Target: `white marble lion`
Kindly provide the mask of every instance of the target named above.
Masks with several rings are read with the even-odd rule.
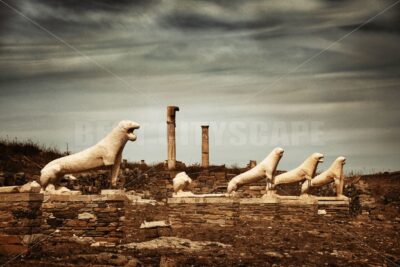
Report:
[[[343,189],[344,183],[343,168],[346,162],[346,158],[342,156],[337,158],[327,170],[318,175],[310,181],[306,181],[302,184],[301,193],[303,195],[307,194],[310,188],[315,187],[320,187],[329,183],[334,182],[336,187],[336,193],[338,197],[343,196]]]
[[[53,160],[49,163],[41,170],[40,183],[44,190],[50,184],[57,186],[61,178],[66,174],[71,174],[94,169],[101,167],[112,167],[111,172],[111,184],[115,188],[122,158],[122,152],[127,141],[135,141],[137,137],[134,133],[134,129],[139,129],[140,125],[134,121],[124,120],[119,122],[117,126],[104,138],[95,145],[83,151]]]
[[[267,179],[272,180],[277,167],[279,162],[283,155],[284,151],[281,147],[277,147],[261,162],[253,168],[243,173],[236,176],[228,183],[227,192],[229,195],[243,185],[253,183],[267,177]]]
[[[192,192],[183,190],[187,190],[189,186],[192,182],[192,179],[185,173],[187,172],[181,172],[177,174],[173,180],[173,188],[174,192],[173,197],[186,196],[192,196],[193,194]]]
[[[294,169],[276,176],[274,179],[273,183],[274,185],[294,183],[296,182],[300,182],[306,180],[311,180],[315,175],[318,163],[322,163],[324,158],[323,154],[319,153],[314,153],[306,159],[301,165]]]

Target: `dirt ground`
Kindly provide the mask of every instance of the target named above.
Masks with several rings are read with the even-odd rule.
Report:
[[[229,228],[218,227],[212,228],[203,227],[182,229],[172,229],[169,235],[179,237],[172,242],[168,241],[168,237],[155,237],[151,244],[146,242],[138,243],[133,247],[127,248],[123,246],[109,247],[92,247],[82,244],[68,242],[54,243],[49,240],[32,249],[28,256],[13,261],[9,266],[140,266],[400,266],[400,218],[389,220],[385,219],[381,216],[374,218],[367,215],[360,215],[346,219],[337,220],[327,217],[319,217],[308,221],[288,220],[279,219],[266,224],[241,225]],[[195,241],[210,241],[199,247]],[[4,258],[1,262],[6,263]]]

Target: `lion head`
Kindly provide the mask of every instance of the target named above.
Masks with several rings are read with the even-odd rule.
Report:
[[[118,127],[126,134],[126,138],[130,141],[134,141],[138,138],[137,137],[134,133],[134,129],[135,130],[140,128],[140,125],[137,123],[132,121],[126,120],[124,120],[119,122]]]
[[[317,162],[322,163],[324,162],[324,155],[320,153],[313,153],[312,156],[312,158],[316,160]]]
[[[346,158],[344,156],[340,156],[335,160],[338,162],[342,165],[345,165],[346,163]]]
[[[274,149],[275,154],[281,157],[282,157],[284,153],[284,149],[280,147],[278,147]]]

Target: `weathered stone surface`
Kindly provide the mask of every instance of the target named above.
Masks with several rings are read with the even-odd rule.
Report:
[[[45,237],[46,238],[43,234],[34,234],[30,235],[24,235],[22,239],[22,244],[27,245],[31,245],[41,241],[42,239],[43,241]]]
[[[101,190],[101,195],[125,195],[125,191],[123,190],[118,190],[108,189],[105,189]]]
[[[142,263],[136,259],[132,259],[128,261],[124,266],[125,267],[134,267],[141,266],[144,264],[140,264]]]
[[[11,194],[0,194],[0,203],[11,202],[22,202],[43,201],[43,196],[42,194],[30,193],[13,193]]]
[[[209,126],[207,125],[203,125],[201,126],[202,130],[202,161],[201,166],[204,168],[208,168],[209,166]]]
[[[289,221],[303,221],[317,215],[317,199],[307,200],[291,197],[271,199],[256,198],[248,199],[219,197],[171,199],[168,203],[151,201],[131,201],[123,195],[115,195],[45,196],[45,202],[36,200],[38,195],[44,197],[40,194],[26,194],[7,194],[6,202],[0,202],[0,215],[8,221],[0,221],[0,232],[19,237],[14,239],[13,244],[8,243],[3,245],[21,245],[26,246],[34,240],[39,240],[39,236],[33,234],[53,235],[51,239],[55,244],[62,244],[72,242],[79,244],[92,244],[99,241],[99,248],[112,248],[113,244],[119,244],[123,242],[132,242],[141,243],[150,239],[156,239],[170,237],[187,229],[192,229],[193,233],[205,228],[230,229],[235,229],[242,224],[264,225],[279,218]],[[148,222],[171,222],[170,228],[157,223],[144,228],[140,228],[144,220]],[[344,200],[332,199],[323,199],[323,203],[333,206],[332,201],[339,203]],[[187,244],[182,244],[195,251],[196,244]],[[167,244],[164,249],[171,249],[174,245],[169,248]],[[219,247],[215,244],[210,246]],[[17,241],[22,239],[26,241]]]
[[[45,202],[82,202],[86,203],[95,202],[99,202],[99,206],[101,202],[122,201],[126,200],[128,198],[124,195],[50,195],[46,197]]]
[[[13,235],[8,235],[0,234],[0,245],[9,244],[20,244],[21,242],[21,238],[19,236]]]
[[[176,147],[175,130],[176,124],[175,120],[176,116],[176,111],[179,111],[179,107],[173,106],[168,106],[167,109],[167,131],[168,137],[167,135],[168,145],[168,157],[167,161],[168,169],[170,170],[174,170],[176,166]]]
[[[5,193],[18,193],[19,191],[18,189],[20,188],[17,186],[2,186],[4,187],[0,187],[0,194]]]
[[[272,251],[269,251],[265,253],[266,256],[274,258],[279,258],[279,259],[284,257],[285,256],[280,253]]]
[[[116,246],[115,243],[108,242],[102,241],[98,241],[93,243],[92,242],[91,247],[114,247]]]
[[[178,266],[178,264],[176,260],[174,258],[166,256],[167,255],[163,255],[162,257],[161,255],[159,267],[174,267]]]
[[[180,238],[174,237],[162,237],[148,241],[137,243],[133,242],[128,244],[120,245],[121,248],[134,249],[140,249],[138,250],[145,249],[153,250],[162,249],[171,249],[171,248],[179,250],[183,252],[188,252],[192,251],[201,250],[208,246],[218,246],[222,248],[230,247],[230,245],[223,244],[218,242],[200,241],[194,241],[187,239]]]
[[[26,253],[28,252],[28,248],[26,246],[20,245],[0,245],[0,255],[13,255],[17,254]]]
[[[318,209],[318,213],[316,214],[321,215],[326,215],[327,213],[325,209]]]
[[[32,181],[32,182],[27,183],[20,187],[19,190],[20,193],[40,193],[41,187],[36,181]]]
[[[384,221],[385,219],[385,218],[382,214],[378,214],[377,217],[378,220],[380,221]]]
[[[78,214],[78,219],[81,220],[97,220],[97,217],[93,214],[87,212],[83,212],[85,213]]]
[[[170,227],[170,224],[165,221],[154,221],[148,222],[144,221],[141,225],[140,228],[149,228],[166,227]]]

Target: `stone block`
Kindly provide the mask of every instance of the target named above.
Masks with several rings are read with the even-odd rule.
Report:
[[[97,220],[97,219],[96,215],[92,214],[93,213],[83,212],[85,213],[78,214],[78,219],[81,220]]]
[[[43,200],[43,194],[29,193],[13,193],[9,194],[0,194],[0,203],[15,202],[22,202],[29,203],[33,201],[37,201],[42,202]]]
[[[19,191],[19,187],[17,186],[4,186],[0,187],[0,194],[11,193],[18,193]]]
[[[28,252],[28,248],[26,246],[20,245],[0,245],[0,254],[3,255],[13,255],[17,254],[26,253]]]
[[[0,234],[0,245],[9,244],[20,244],[21,242],[21,238],[19,236],[13,235],[8,235]]]

